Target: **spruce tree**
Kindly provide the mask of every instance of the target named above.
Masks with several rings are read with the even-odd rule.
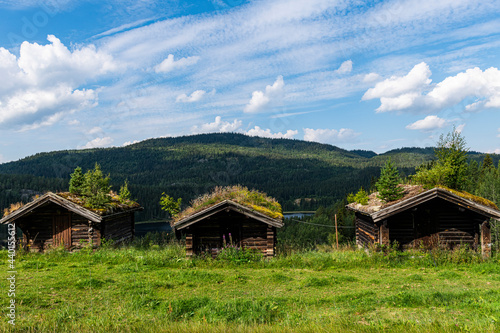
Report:
[[[489,170],[493,168],[494,168],[493,161],[490,155],[491,154],[486,154],[486,156],[485,156],[482,164],[482,168],[481,173],[485,173],[484,172]]]
[[[468,167],[467,160],[467,154],[469,149],[466,146],[466,141],[459,131],[458,132],[454,126],[453,130],[445,136],[441,135],[435,151],[435,155],[438,159],[437,164],[448,166],[450,171],[445,175],[445,180],[443,185],[456,190],[463,190],[466,184]]]
[[[376,184],[377,189],[379,192],[379,198],[387,202],[394,201],[399,199],[403,197],[403,189],[398,186],[400,182],[400,176],[398,170],[392,163],[390,159],[389,159],[381,170],[381,175],[379,179]]]
[[[131,194],[128,188],[128,182],[126,179],[125,182],[123,186],[121,186],[119,194],[120,200],[123,201],[130,200],[131,198]]]
[[[85,180],[85,176],[83,175],[81,167],[77,167],[71,175],[71,177],[69,183],[69,192],[73,194],[80,195],[83,193]]]
[[[109,184],[109,176],[105,177],[104,176],[99,166],[96,162],[94,170],[88,170],[85,174],[85,178],[84,189],[83,193],[86,197],[86,203],[92,208],[103,208],[105,204],[111,201],[109,194],[111,187]]]

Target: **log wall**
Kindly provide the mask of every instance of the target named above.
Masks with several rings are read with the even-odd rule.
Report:
[[[378,243],[388,244],[388,240],[392,242],[397,242],[404,248],[423,246],[429,248],[438,246],[451,249],[459,245],[467,244],[470,248],[475,249],[482,245],[482,249],[487,247],[488,241],[488,230],[482,233],[481,225],[487,220],[485,216],[463,207],[445,200],[438,198],[403,211],[377,224],[373,223],[372,218],[356,212],[356,242],[358,246],[367,247],[371,244]],[[480,235],[486,234],[485,239]]]
[[[389,218],[390,237],[393,242],[395,240],[404,247],[420,246],[431,247],[439,246],[451,249],[461,244],[466,244],[470,247],[475,249],[479,244],[479,226],[486,218],[479,214],[441,199],[437,199],[426,203],[415,208],[393,216]]]
[[[233,211],[217,213],[216,214],[187,228],[182,232],[186,233],[186,245],[187,255],[189,256],[191,252],[195,254],[208,254],[215,257],[220,249],[225,245],[233,244],[238,247],[257,249],[265,256],[269,257],[275,255],[276,235],[276,227],[268,227],[267,224],[248,218],[244,215]]]
[[[134,212],[123,212],[125,213],[115,215],[108,217],[104,217],[101,223],[102,234],[102,238],[109,240],[113,240],[116,242],[121,242],[133,238],[135,229],[134,222]]]
[[[108,239],[112,239],[118,242],[132,238],[134,234],[134,212],[128,212],[115,215],[103,219],[102,223],[96,223],[53,203],[51,203],[36,209],[31,213],[20,218],[16,221],[16,225],[23,231],[23,245],[31,250],[38,251],[42,251],[47,249],[56,245],[55,238],[60,239],[63,237],[69,240],[65,245],[70,250],[80,248],[90,243],[95,246],[100,246],[102,237]],[[70,230],[58,231],[58,236],[55,236],[55,219],[60,221],[63,216],[68,216],[70,223]]]
[[[73,213],[72,216],[72,248],[80,248],[84,246],[87,246],[90,241],[93,245],[100,246],[100,225],[96,223],[92,223],[85,218],[77,214]]]
[[[370,217],[357,213],[356,214],[356,218],[355,222],[356,230],[356,244],[361,247],[368,247],[373,244],[377,243],[379,240],[379,228],[375,225]]]
[[[36,213],[32,213],[16,220],[16,225],[22,230],[24,238],[26,242],[25,246],[30,250],[41,251],[45,250],[53,245],[53,215],[57,213],[57,207],[59,210],[59,214],[68,212],[64,210],[61,210],[59,206],[53,205],[38,208]]]

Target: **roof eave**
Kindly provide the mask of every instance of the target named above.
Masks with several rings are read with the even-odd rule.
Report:
[[[464,207],[468,209],[495,219],[500,219],[500,212],[489,207],[477,203],[452,193],[441,188],[434,188],[390,206],[373,213],[368,213],[353,209],[351,206],[350,209],[366,215],[370,216],[374,222],[378,222],[398,213],[404,210],[412,208],[437,197]]]
[[[0,219],[0,224],[6,224],[23,216],[30,213],[33,210],[44,205],[49,202],[52,202],[61,206],[75,213],[85,217],[94,222],[98,223],[102,221],[102,216],[99,215],[83,207],[55,194],[51,192],[49,192],[27,204],[6,216]]]
[[[197,212],[192,215],[186,217],[173,225],[173,228],[177,230],[181,230],[202,220],[216,214],[225,209],[231,209],[237,211],[255,219],[263,223],[277,227],[281,227],[285,224],[279,219],[275,219],[237,203],[231,200],[227,199],[217,204],[209,207],[201,211]]]

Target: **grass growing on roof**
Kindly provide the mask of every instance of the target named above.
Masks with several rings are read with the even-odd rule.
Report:
[[[19,202],[15,203],[12,203],[8,208],[4,208],[3,215],[4,217],[23,207],[25,203]]]
[[[124,199],[119,196],[116,192],[110,191],[108,195],[110,200],[101,208],[94,208],[87,204],[84,197],[67,192],[55,193],[59,196],[84,207],[100,215],[103,215],[116,212],[129,210],[130,209],[140,207],[138,203],[132,200],[128,199]]]
[[[255,190],[250,190],[246,187],[239,185],[233,185],[235,186],[217,187],[211,192],[197,198],[191,202],[191,206],[182,211],[173,221],[175,223],[186,217],[225,200],[230,200],[255,210],[272,218],[282,219],[283,217],[281,205],[273,198],[262,192]]]
[[[460,191],[449,188],[445,186],[439,185],[437,185],[436,188],[440,188],[452,193],[463,198],[467,199],[482,205],[485,206],[498,210],[499,209],[497,205],[491,201],[482,197],[474,195],[464,191]]]

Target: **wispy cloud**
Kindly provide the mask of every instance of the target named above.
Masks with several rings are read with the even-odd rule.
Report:
[[[352,70],[353,62],[350,60],[346,60],[348,61],[344,61],[341,65],[336,71],[339,74],[343,74],[350,73]]]
[[[183,94],[179,95],[176,99],[176,102],[190,103],[200,101],[206,93],[204,90],[196,90],[188,96],[189,95]]]

